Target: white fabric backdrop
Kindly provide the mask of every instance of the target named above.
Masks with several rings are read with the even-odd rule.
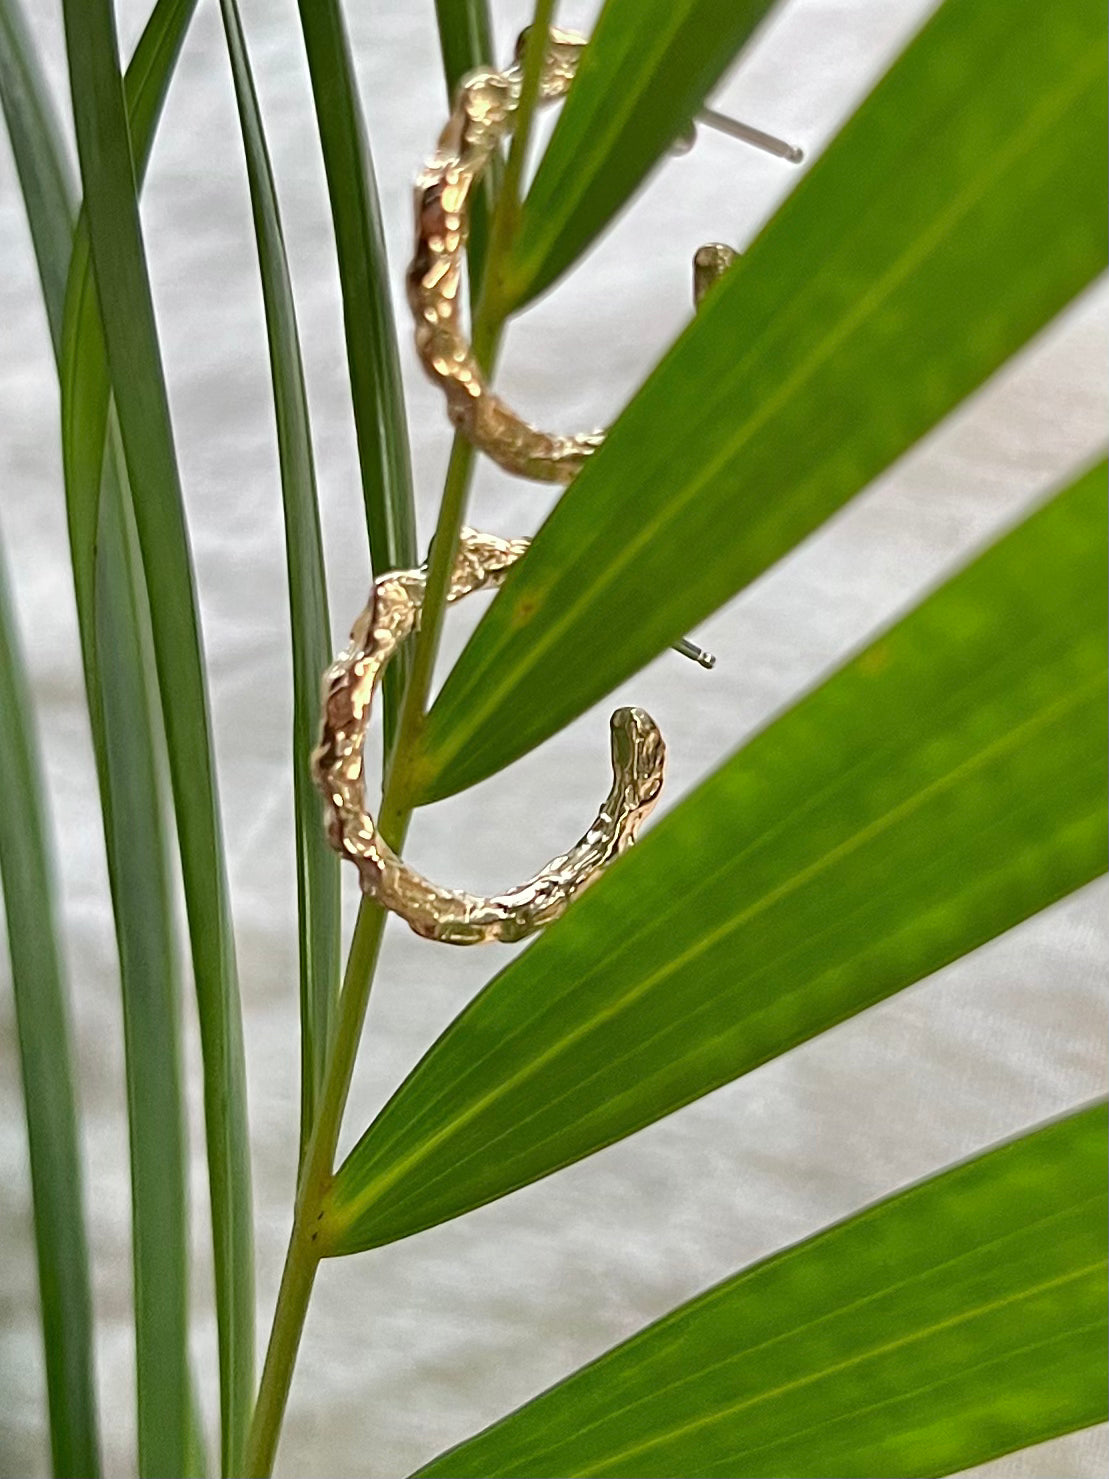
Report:
[[[955,966],[587,1162],[419,1239],[324,1268],[308,1323],[278,1470],[285,1475],[401,1475],[727,1272],[963,1155],[1103,1090],[1105,889],[1095,885]],[[297,1096],[295,905],[288,742],[289,679],[280,506],[262,315],[237,122],[216,6],[207,0],[195,21],[167,107],[145,195],[144,214],[203,606],[246,1015],[259,1255],[259,1338],[264,1341],[288,1225]],[[482,890],[524,876],[579,830],[605,786],[606,716],[616,698],[648,705],[669,738],[671,806],[763,721],[1092,453],[1104,433],[1106,293],[1102,284],[848,509],[707,624],[700,635],[721,657],[711,677],[668,655],[506,775],[418,817],[410,851],[436,875]],[[21,204],[6,146],[0,153],[0,509],[45,744],[55,827],[65,835],[60,871],[84,1109],[108,1471],[129,1472],[133,1440],[128,1175],[114,948],[80,675],[60,484],[55,380]],[[501,380],[513,401],[553,427],[604,425],[688,317],[691,250],[706,238],[746,242],[797,178],[788,166],[706,134],[690,156],[672,162],[572,278],[512,329]],[[367,567],[326,196],[293,0],[249,0],[244,9],[282,201],[307,362],[337,646],[365,596]],[[788,0],[719,93],[718,105],[805,145],[810,160],[931,7],[927,0]],[[400,319],[411,177],[445,115],[432,5],[371,0],[347,6],[388,229]],[[0,1474],[47,1472],[28,1185],[10,992],[0,990]],[[348,1120],[348,1141],[507,953],[452,951],[422,943],[400,926],[390,929]],[[438,394],[421,377],[405,338],[404,361],[423,540],[431,530],[449,442]],[[215,1413],[214,1352],[195,1032],[187,1027],[195,1174],[196,1355],[210,1421]],[[482,467],[471,518],[504,534],[533,531],[555,495]],[[1096,1476],[1105,1471],[1105,1430],[1096,1430],[985,1466],[979,1474]],[[60,98],[66,88],[56,2],[36,15]],[[500,51],[506,55],[528,7],[506,0],[495,5]],[[458,652],[482,602],[452,615],[444,661]],[[126,0],[123,40],[132,45],[146,5]],[[565,4],[562,21],[587,27],[595,5]]]

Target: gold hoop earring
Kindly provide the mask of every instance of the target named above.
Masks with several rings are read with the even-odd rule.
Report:
[[[465,76],[436,151],[417,178],[415,197],[415,252],[407,274],[407,294],[414,317],[416,349],[428,374],[445,391],[450,421],[477,447],[508,472],[538,481],[569,483],[589,456],[604,442],[604,430],[565,436],[540,431],[522,418],[492,391],[459,322],[471,198],[497,146],[513,125],[522,83],[522,36],[514,64],[502,72],[482,68]],[[540,78],[540,100],[551,101],[566,96],[587,40],[577,33],[551,29]],[[770,135],[705,108],[698,119],[752,145],[796,162],[802,152]],[[700,248],[695,259],[695,304],[737,255],[730,247],[714,244]],[[692,132],[679,143],[683,152],[692,144]]]
[[[615,858],[635,842],[639,827],[655,806],[664,780],[665,744],[654,720],[640,708],[620,708],[610,717],[613,785],[593,824],[566,853],[554,858],[532,878],[500,895],[480,896],[436,886],[404,863],[386,843],[365,807],[363,754],[373,697],[385,668],[400,644],[418,628],[426,581],[427,566],[383,575],[374,583],[369,602],[353,627],[351,644],[324,675],[323,737],[312,758],[313,775],[326,800],[328,832],[332,845],[358,867],[363,891],[406,920],[415,933],[432,940],[459,945],[520,940],[559,917],[574,899]],[[528,547],[528,539],[506,540],[463,528],[448,590],[449,603],[478,590],[495,588]]]

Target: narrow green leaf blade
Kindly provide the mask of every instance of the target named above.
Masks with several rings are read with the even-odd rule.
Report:
[[[416,1479],[490,1479],[494,1476],[744,1476],[887,1476],[892,1479],[952,1473],[995,1456],[1106,1419],[1106,1112],[1099,1104],[1027,1134],[902,1192],[710,1289],[485,1431],[420,1469]]]
[[[148,669],[148,619],[129,511],[119,482],[107,472],[101,496],[93,614],[98,703],[97,761],[103,778],[105,838],[120,960],[132,1191],[132,1245],[136,1347],[138,1473],[146,1477],[184,1472],[189,1444],[188,1289],[188,1182],[179,1022],[181,1002],[160,790],[160,754],[151,743],[156,723]]]
[[[43,800],[46,794],[32,728],[31,712],[0,551],[0,796],[0,872],[6,916],[27,1123],[53,1468],[57,1476],[98,1476],[100,1465],[93,1357],[93,1320],[85,1227],[82,1160],[73,1079],[66,989],[59,947]]]
[[[448,103],[452,101],[459,82],[467,73],[478,67],[493,64],[493,29],[487,0],[435,0],[435,5]]]
[[[64,10],[71,87],[97,294],[148,589],[158,592],[150,612],[189,920],[204,1065],[206,1125],[220,1355],[223,1468],[231,1473],[239,1464],[253,1389],[253,1270],[250,1179],[241,1017],[215,785],[205,679],[187,533],[137,206],[135,176],[120,76],[114,18],[109,0],[67,0]]]
[[[189,1434],[185,1465],[183,1471],[184,1479],[208,1479],[209,1472],[203,1415],[198,1401],[195,1381],[190,1371],[190,1405]]]
[[[484,779],[552,734],[773,564],[922,436],[1057,313],[1105,265],[1106,94],[1104,17],[1091,0],[1063,0],[1048,9],[1031,1],[948,0],[716,291],[623,414],[515,569],[447,681],[429,719],[420,796],[432,800]]]
[[[478,67],[495,65],[493,30],[487,0],[436,0],[436,11],[448,104],[452,106],[458,84],[465,75]],[[475,307],[480,298],[492,216],[503,170],[503,158],[495,151],[471,206],[469,234],[466,246],[471,307]]]
[[[374,172],[340,0],[298,0],[329,192],[343,302],[348,361],[373,573],[412,567],[417,563],[415,517],[405,409],[389,284],[390,277]],[[386,759],[392,746],[408,671],[409,653],[400,653],[386,675],[383,690],[383,719]]]
[[[111,448],[105,464],[105,450],[111,393],[106,351],[92,273],[87,215],[82,208],[73,234],[72,253],[67,254],[64,307],[56,349],[62,393],[62,432],[71,551],[94,738],[99,719],[93,696],[96,682],[92,608],[101,475],[118,483],[130,503],[121,445]],[[137,188],[141,188],[161,111],[187,27],[195,10],[196,0],[158,0],[136,47],[125,80],[126,111],[134,151]],[[137,610],[148,606],[144,593],[137,601]]]
[[[73,546],[81,635],[120,955],[131,1149],[139,1465],[143,1474],[181,1472],[187,1393],[187,1200],[178,1036],[179,995],[154,736],[147,674],[149,639],[145,592],[136,568],[116,444],[104,467],[104,498],[99,498],[107,406],[107,373],[98,336],[88,452],[83,468],[63,435],[71,535],[77,536]],[[71,260],[73,204],[59,128],[43,129],[36,150],[25,129],[12,133],[63,387],[63,431],[72,425],[73,390],[90,384],[73,371],[74,330],[82,307],[96,309],[88,285],[87,231],[81,219]],[[164,0],[156,7],[137,47],[127,79],[129,113],[144,160],[192,5]],[[33,109],[23,100],[25,117],[48,120],[52,109],[40,83]],[[8,93],[12,72],[0,73],[0,90]],[[33,69],[24,67],[22,77],[34,81]]]
[[[75,194],[67,147],[25,20],[15,0],[0,0],[0,103],[10,139],[15,165],[26,207],[52,340],[56,346],[60,337],[66,277],[73,227]]]
[[[314,1123],[316,1103],[322,1085],[331,1019],[338,992],[340,965],[340,910],[339,859],[326,840],[318,794],[310,772],[310,756],[319,732],[321,675],[332,657],[321,531],[303,370],[295,310],[274,181],[236,0],[222,0],[222,10],[244,143],[268,333],[283,500],[293,668],[293,768],[298,890],[301,1039],[301,1105],[300,1146],[302,1158]]]
[[[497,977],[445,1032],[358,1143],[336,1176],[329,1214],[334,1252],[348,1252],[397,1239],[497,1198],[619,1139],[914,982],[1081,885],[1105,868],[1106,596],[1099,557],[1106,533],[1104,463],[993,547],[734,756]]]
[[[718,0],[606,0],[568,97],[523,206],[520,229],[504,273],[504,291],[516,308],[542,292],[573,264],[622,207],[656,161],[686,129],[725,70],[769,10],[773,0],[734,0],[723,7]]]
[[[188,1187],[179,1035],[180,987],[163,803],[164,739],[156,706],[149,608],[118,425],[109,411],[111,387],[91,271],[87,218],[78,221],[69,273],[60,360],[63,456],[71,553],[120,963],[131,1158],[136,1349],[138,1466],[140,1474],[183,1473],[200,1435],[191,1419],[188,1360]],[[125,82],[128,117],[141,183],[162,107],[196,0],[159,0],[137,45]]]

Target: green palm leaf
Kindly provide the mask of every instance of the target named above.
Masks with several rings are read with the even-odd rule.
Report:
[[[246,154],[269,341],[283,498],[293,664],[293,764],[298,888],[301,1038],[301,1158],[310,1135],[323,1078],[331,1021],[339,985],[340,913],[339,860],[327,841],[322,823],[320,801],[310,773],[310,756],[319,733],[321,676],[332,655],[322,543],[303,370],[293,298],[275,187],[236,0],[223,0],[223,14]]]
[[[158,594],[151,606],[151,621],[188,911],[204,1064],[206,1126],[220,1348],[222,1439],[225,1472],[238,1466],[253,1389],[253,1270],[250,1182],[241,1019],[213,770],[207,699],[189,547],[137,208],[135,174],[120,76],[114,18],[109,0],[86,5],[70,0],[64,10],[70,78],[96,288],[147,586]]]
[[[91,265],[87,218],[79,217],[69,267],[61,350],[62,446],[71,552],[87,692],[97,764],[119,955],[124,1016],[132,1186],[139,1472],[145,1474],[183,1470],[198,1442],[188,1375],[188,1196],[179,1037],[180,995],[176,964],[178,947],[163,819],[164,738],[157,710],[149,608],[118,425],[110,405],[110,381]],[[166,93],[195,4],[193,0],[160,0],[143,31],[125,80],[128,117],[140,187]]]
[[[328,185],[342,294],[349,370],[372,564],[375,575],[417,564],[415,517],[404,402],[389,285],[390,278],[374,172],[340,0],[299,0],[301,22]],[[409,666],[409,655],[403,652],[387,673],[382,694],[386,759],[394,737]]]
[[[932,972],[1104,871],[1106,606],[1100,555],[1106,533],[1104,463],[1025,522],[754,739],[676,809],[478,996],[431,1049],[338,1170],[328,1212],[332,1251],[349,1252],[406,1236],[529,1183],[640,1128]]]
[[[32,728],[31,710],[0,558],[0,792],[6,799],[0,810],[0,882],[3,888],[27,1123],[53,1468],[55,1475],[96,1479],[100,1466],[93,1358],[93,1319],[85,1228],[82,1162],[73,1079],[66,989],[59,944],[43,802],[45,791]],[[5,24],[11,14],[0,7]]]
[[[524,205],[519,234],[505,268],[503,290],[509,303],[517,308],[545,289],[576,260],[616,214],[656,161],[687,128],[707,96],[772,5],[772,0],[734,0],[723,6],[716,0],[606,0],[567,100]]]
[[[39,82],[33,108],[25,110],[35,129],[12,131],[63,387],[63,452],[80,628],[120,957],[131,1147],[139,1467],[141,1473],[180,1471],[185,1461],[189,1390],[187,1363],[187,1199],[178,1035],[179,999],[159,781],[161,740],[150,708],[148,613],[124,495],[125,479],[117,441],[104,457],[108,388],[94,299],[89,285],[87,228],[81,217],[74,238],[72,189],[57,190],[68,174],[58,127],[49,128],[50,100]],[[143,164],[193,4],[164,0],[155,9],[135,51],[126,84],[130,120]],[[78,345],[90,317],[95,348],[87,364],[80,359]],[[67,436],[75,424],[89,436],[83,445]]]
[[[66,278],[73,227],[75,193],[66,144],[26,23],[15,0],[0,0],[0,102],[24,199],[55,352],[60,338]]]
[[[420,800],[436,799],[486,778],[552,734],[779,559],[931,428],[1035,333],[1098,273],[1106,261],[1106,64],[1103,16],[1091,0],[1062,0],[1054,6],[947,0],[715,293],[623,414],[541,531],[449,676],[428,722],[422,766],[411,769]]]
[[[491,1479],[495,1476],[710,1476],[823,1479],[825,1475],[910,1477],[946,1474],[1106,1418],[1106,1379],[1106,1112],[1100,1104],[1025,1135],[902,1192],[737,1275],[676,1310],[500,1422],[421,1469],[416,1479]]]

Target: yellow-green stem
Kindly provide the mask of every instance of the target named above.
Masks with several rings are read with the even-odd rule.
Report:
[[[362,899],[347,964],[317,1118],[307,1152],[264,1368],[246,1449],[245,1466],[246,1479],[263,1479],[271,1473],[303,1326],[321,1252],[320,1234],[321,1204],[332,1177],[335,1152],[383,932],[384,912],[372,899]],[[404,822],[393,834],[404,831]]]

